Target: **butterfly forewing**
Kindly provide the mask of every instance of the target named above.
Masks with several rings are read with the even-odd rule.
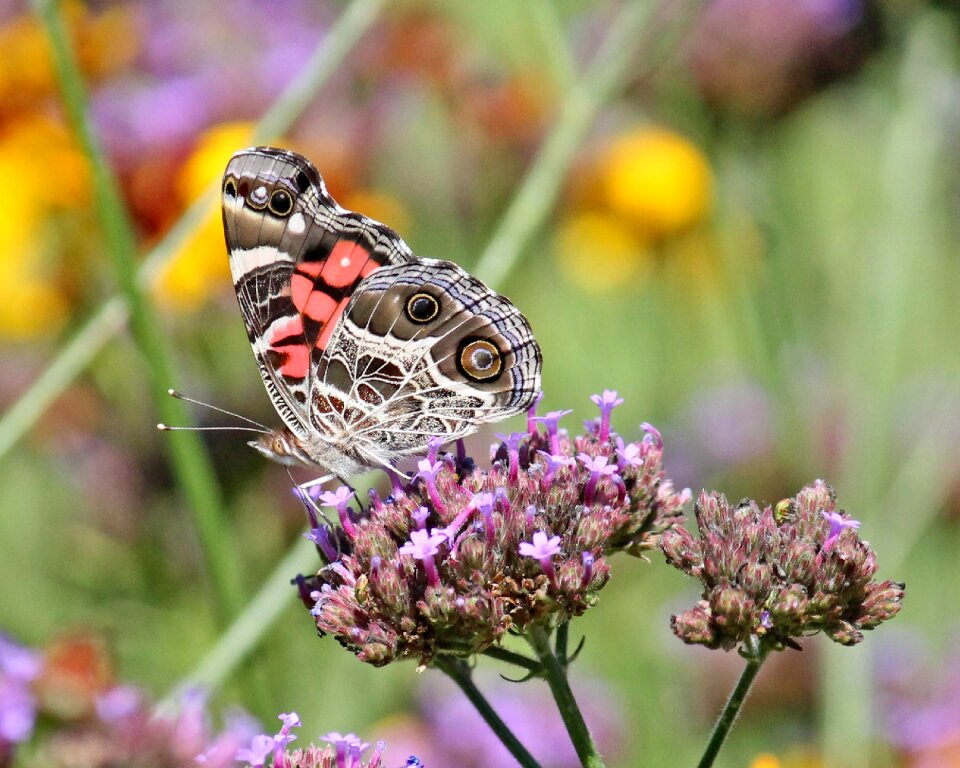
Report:
[[[330,197],[318,172],[308,160],[288,151],[258,147],[235,154],[226,168],[222,190],[222,210],[231,270],[241,310],[265,386],[285,424],[302,439],[310,435],[308,407],[315,350],[325,347],[356,285],[380,265],[413,260],[411,252],[392,230],[370,219],[340,208]]]

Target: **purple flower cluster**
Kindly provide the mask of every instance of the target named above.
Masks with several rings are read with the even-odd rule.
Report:
[[[354,734],[329,733],[320,738],[331,746],[321,748],[311,745],[303,749],[287,750],[287,746],[297,738],[291,731],[302,724],[297,713],[285,713],[278,716],[282,726],[275,735],[259,734],[251,739],[249,746],[236,751],[235,759],[252,768],[262,768],[268,764],[273,768],[380,768],[384,742],[379,742],[368,760],[363,760],[362,755],[370,746]],[[412,757],[407,764],[414,765],[410,760],[416,760]]]
[[[850,646],[863,640],[862,630],[870,630],[899,612],[905,585],[891,581],[877,582],[872,579],[877,569],[875,553],[856,533],[859,523],[837,509],[833,490],[819,480],[801,490],[797,497],[763,508],[748,499],[733,507],[720,493],[702,493],[695,507],[698,537],[678,525],[665,533],[660,543],[669,563],[704,583],[702,598],[693,608],[671,618],[673,631],[684,642],[728,649],[761,637],[774,647],[797,647],[793,639],[823,630],[833,641]]]
[[[302,596],[321,632],[331,634],[363,661],[378,666],[409,657],[426,666],[436,654],[472,655],[498,642],[507,632],[562,622],[587,610],[609,577],[608,555],[618,550],[638,555],[654,547],[663,531],[678,521],[690,492],[677,493],[662,472],[662,439],[651,426],[640,441],[627,443],[610,430],[610,411],[622,402],[612,391],[595,398],[602,415],[587,424],[587,434],[571,438],[558,424],[565,411],[529,416],[527,433],[506,436],[494,448],[491,468],[483,471],[467,456],[439,455],[435,444],[410,483],[396,484],[392,496],[382,501],[374,492],[369,505],[358,514],[345,509],[343,494],[330,494],[325,502],[336,508],[342,524],[335,529],[317,524],[309,536],[329,562],[316,576],[299,580]]]

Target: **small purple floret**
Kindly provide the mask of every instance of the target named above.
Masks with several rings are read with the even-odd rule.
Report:
[[[610,431],[610,416],[613,409],[624,402],[623,398],[619,398],[616,390],[604,390],[601,395],[592,395],[590,399],[599,407],[601,414],[601,420],[598,438],[604,442],[609,439]]]
[[[581,557],[583,568],[583,574],[581,582],[581,586],[585,588],[590,584],[593,574],[593,568],[595,560],[594,556],[589,552],[585,551],[581,553]]]
[[[822,517],[830,523],[830,530],[827,538],[823,546],[823,550],[828,550],[834,543],[845,529],[850,528],[855,530],[859,528],[861,524],[860,522],[851,518],[847,518],[837,512],[833,512],[821,511]]]
[[[537,393],[532,403],[527,412],[527,432],[530,436],[536,434],[537,429],[536,425],[537,413],[537,408],[544,395],[542,391]]]
[[[559,419],[574,412],[569,409],[549,412],[543,416],[532,417],[532,420],[541,423],[545,424],[550,442],[550,452],[555,455],[561,454],[559,439],[558,427]]]
[[[431,532],[424,530],[411,531],[409,540],[397,551],[402,555],[409,555],[423,562],[429,585],[434,586],[439,585],[439,575],[435,565],[434,557],[439,551],[439,546],[448,539],[445,533],[435,529]]]
[[[331,537],[329,528],[325,525],[320,525],[313,528],[308,532],[304,534],[305,538],[314,543],[319,547],[325,559],[330,562],[337,560],[339,556],[339,552]]]
[[[356,528],[350,518],[348,507],[349,503],[354,496],[354,492],[345,486],[341,486],[332,492],[328,491],[320,494],[319,499],[321,505],[336,508],[341,524],[344,530],[352,539],[356,534]]]
[[[436,484],[436,476],[443,467],[443,463],[439,461],[432,461],[428,458],[420,460],[417,465],[418,469],[417,476],[423,480],[426,486],[429,498],[436,511],[441,512],[444,510],[444,505],[440,497]]]
[[[519,552],[521,556],[536,558],[552,583],[556,583],[556,575],[551,558],[561,552],[561,536],[548,537],[544,531],[536,531],[532,537],[532,542],[520,542],[519,547]]]
[[[591,474],[584,491],[584,500],[587,505],[591,505],[593,503],[597,485],[601,477],[606,476],[614,476],[617,472],[617,465],[609,463],[608,457],[604,456],[598,456],[592,457],[584,453],[579,453],[578,458],[583,465]]]

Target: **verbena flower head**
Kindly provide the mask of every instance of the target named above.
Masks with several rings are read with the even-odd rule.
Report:
[[[796,497],[762,509],[751,499],[733,507],[720,493],[701,494],[695,508],[698,537],[678,525],[664,534],[660,543],[669,563],[704,583],[702,598],[693,608],[671,618],[674,633],[685,642],[728,649],[762,638],[776,647],[796,647],[795,638],[823,631],[834,641],[850,646],[863,640],[862,633],[899,613],[905,585],[891,581],[877,582],[872,579],[877,569],[875,553],[857,534],[858,523],[837,508],[833,490],[819,481],[802,489]]]
[[[289,730],[300,725],[299,717],[294,713],[279,715],[283,727],[275,735],[259,734],[252,738],[249,745],[237,751],[236,760],[250,768],[354,768],[380,768],[382,764],[382,754],[385,747],[384,742],[379,742],[368,756],[364,756],[370,746],[354,734],[329,733],[320,738],[330,746],[320,747],[311,745],[301,749],[287,750],[287,745],[296,738]],[[407,760],[407,765],[415,765],[418,758],[412,757]]]
[[[532,433],[511,435],[494,449],[492,467],[480,470],[472,459],[448,455],[422,463],[415,478],[384,501],[374,495],[372,503],[356,517],[354,531],[336,530],[328,538],[340,543],[340,556],[309,579],[299,579],[301,593],[321,632],[330,634],[367,664],[380,665],[408,657],[427,665],[436,654],[472,655],[499,641],[506,633],[535,625],[549,626],[581,614],[597,601],[597,593],[609,578],[608,556],[617,550],[639,555],[655,546],[662,532],[677,521],[690,492],[677,493],[662,471],[662,444],[647,435],[637,444],[625,444],[611,431],[604,440],[600,429],[574,438],[557,429],[558,411],[541,420],[531,416]],[[608,416],[615,397],[600,398],[600,409]],[[632,459],[623,463],[618,452],[626,452]]]

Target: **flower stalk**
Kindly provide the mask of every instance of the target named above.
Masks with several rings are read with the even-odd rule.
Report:
[[[743,654],[748,661],[737,684],[731,693],[720,716],[715,724],[703,755],[698,764],[698,768],[710,768],[721,748],[743,706],[762,665],[772,648],[768,643],[757,640],[752,651],[744,651]]]
[[[497,714],[474,683],[469,669],[463,660],[447,655],[439,655],[433,658],[433,665],[448,676],[460,689],[522,768],[540,768],[539,764],[520,742],[507,725]]]
[[[541,628],[533,628],[527,632],[526,638],[542,664],[542,673],[548,684],[562,719],[578,756],[584,768],[603,768],[604,764],[591,735],[568,682],[565,669],[558,658],[551,649],[549,632]]]

